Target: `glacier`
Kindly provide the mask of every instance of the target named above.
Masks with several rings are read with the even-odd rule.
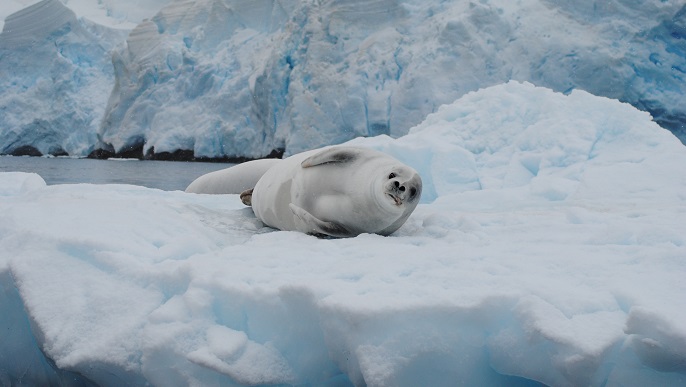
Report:
[[[128,31],[106,27],[83,18],[77,18],[76,14],[57,0],[45,0],[30,6],[8,16],[4,21],[3,30],[0,37],[0,154],[61,155],[84,156],[93,151],[98,139],[97,133],[114,77],[110,54],[115,45],[125,39]]]
[[[579,4],[564,0],[481,1],[397,0],[351,1],[329,0],[249,0],[142,1],[44,0],[5,18],[5,30],[0,36],[0,153],[67,154],[77,156],[96,154],[160,158],[173,153],[186,158],[251,158],[294,153],[359,137],[386,135],[398,138],[441,106],[471,91],[512,80],[525,81],[566,93],[578,89],[626,102],[652,114],[654,120],[685,142],[686,6],[679,0],[616,0]],[[32,0],[12,0],[0,6],[0,16],[9,14]],[[11,43],[18,33],[32,44]]]
[[[658,126],[649,115],[625,103],[576,90],[566,94],[514,81],[469,93],[437,110],[398,139],[385,135],[351,140],[349,144],[385,151],[419,171],[425,183],[422,202],[405,225],[391,236],[365,235],[347,239],[320,239],[300,233],[276,231],[263,226],[235,195],[199,195],[127,185],[65,184],[48,186],[38,174],[0,173],[0,380],[1,385],[66,385],[245,386],[268,385],[333,386],[501,385],[514,386],[680,386],[686,384],[686,177],[681,170],[686,160],[686,149],[673,134]]]

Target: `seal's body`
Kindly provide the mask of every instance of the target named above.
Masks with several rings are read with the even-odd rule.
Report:
[[[388,155],[370,149],[339,146],[306,152],[292,156],[273,166],[260,178],[254,189],[241,195],[244,201],[252,204],[255,215],[266,225],[283,230],[295,230],[311,234],[338,237],[349,237],[364,233],[391,234],[403,224],[418,204],[422,186],[420,178],[416,171]]]
[[[256,217],[268,226],[283,230],[295,230],[314,235],[338,237],[351,237],[363,233],[373,233],[388,235],[399,229],[418,205],[423,183],[416,171],[388,155],[371,149],[337,146],[297,154],[283,160],[257,160],[201,176],[185,190],[191,193],[227,194],[241,193],[241,200],[252,207]]]

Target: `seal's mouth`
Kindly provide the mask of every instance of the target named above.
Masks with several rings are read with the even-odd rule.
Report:
[[[394,201],[395,205],[399,206],[402,205],[402,200],[398,197],[390,193],[387,193],[388,196]]]

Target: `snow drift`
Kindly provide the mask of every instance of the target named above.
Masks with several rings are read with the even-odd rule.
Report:
[[[355,140],[352,144],[386,151],[419,171],[424,181],[423,203],[394,236],[363,235],[345,240],[322,240],[296,232],[279,232],[263,227],[235,195],[198,195],[121,185],[46,185],[37,174],[0,173],[0,279],[0,329],[15,339],[0,341],[0,354],[14,348],[13,357],[0,357],[0,383],[85,385],[252,385],[409,386],[422,385],[683,385],[686,381],[686,264],[686,177],[679,171],[686,161],[686,148],[671,134],[651,121],[649,115],[619,102],[577,91],[564,95],[530,85],[512,82],[469,94],[441,108],[399,140],[385,136]]]
[[[583,6],[566,0],[491,1],[487,2],[392,0],[358,1],[203,0],[166,2],[162,0],[101,2],[110,19],[94,12],[77,11],[93,1],[62,0],[80,16],[77,20],[56,0],[46,0],[7,18],[6,26],[22,18],[19,30],[7,29],[0,37],[0,153],[34,152],[85,155],[97,148],[112,152],[134,151],[137,156],[180,152],[187,157],[262,157],[274,152],[290,154],[359,137],[380,135],[401,136],[440,106],[474,90],[512,80],[527,81],[565,93],[578,89],[624,101],[652,114],[656,121],[684,140],[685,105],[686,9],[682,1],[672,0],[591,2]],[[31,46],[7,46],[17,32],[34,42]],[[124,43],[122,32],[133,24],[137,24]],[[16,0],[0,7],[16,10]],[[58,24],[51,17],[64,14]],[[142,10],[127,16],[127,9]],[[37,12],[39,7],[56,11]],[[146,14],[159,6],[159,12]]]

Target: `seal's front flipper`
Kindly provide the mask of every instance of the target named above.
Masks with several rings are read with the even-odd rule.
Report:
[[[240,194],[240,198],[243,204],[244,204],[247,206],[251,206],[251,204],[252,194],[254,189],[255,188],[244,191]]]
[[[296,225],[299,226],[299,230],[317,236],[322,235],[334,237],[347,237],[356,236],[357,234],[353,233],[340,224],[332,222],[326,222],[319,219],[300,207],[292,203],[289,206],[291,210],[296,217]]]
[[[334,148],[326,149],[311,156],[304,160],[300,165],[304,168],[313,167],[319,165],[337,163],[346,163],[354,161],[359,155],[359,149],[348,147],[336,147]]]

